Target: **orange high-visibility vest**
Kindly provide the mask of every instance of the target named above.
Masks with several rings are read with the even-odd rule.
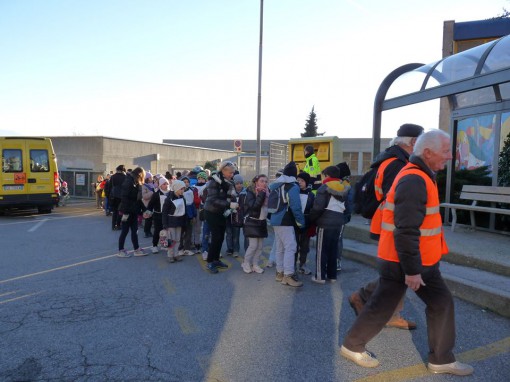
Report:
[[[381,202],[374,214],[371,220],[370,228],[370,232],[376,235],[380,235],[381,230],[382,216],[382,212],[385,204],[384,197],[384,193],[382,188],[384,179],[384,172],[389,164],[398,158],[393,157],[387,159],[381,163],[378,169],[374,182],[374,187],[376,199]]]
[[[420,235],[419,248],[421,256],[422,265],[427,266],[433,265],[440,261],[442,255],[448,253],[448,249],[444,237],[440,212],[437,185],[428,175],[412,163],[408,163],[399,173],[394,181],[390,190],[386,196],[386,201],[382,216],[381,232],[378,250],[378,257],[387,261],[400,262],[395,246],[393,232],[395,228],[394,221],[394,207],[395,190],[400,179],[408,175],[414,174],[422,177],[425,181],[427,194],[426,210],[426,214],[420,228]]]

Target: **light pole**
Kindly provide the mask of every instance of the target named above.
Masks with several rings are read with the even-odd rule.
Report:
[[[258,93],[257,116],[257,133],[256,156],[256,174],[260,174],[261,148],[260,130],[261,118],[261,91],[262,69],[262,59],[263,25],[263,0],[260,0],[260,25],[259,32],[260,30],[259,39],[259,58],[258,81]]]

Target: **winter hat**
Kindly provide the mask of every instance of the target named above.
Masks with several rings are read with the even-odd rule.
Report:
[[[206,180],[207,180],[208,177],[207,174],[203,171],[199,172],[197,175],[197,179],[200,178]]]
[[[290,161],[284,168],[283,171],[283,175],[289,176],[292,177],[296,177],[297,175],[297,167],[294,161]]]
[[[145,179],[147,179],[152,178],[152,175],[148,170],[145,175]]]
[[[310,183],[311,178],[309,174],[305,172],[300,172],[297,176],[297,178],[300,178],[305,181],[306,185],[308,186]]]
[[[190,180],[188,176],[183,176],[179,179],[184,182],[186,179],[189,183],[190,181]]]
[[[340,171],[340,177],[338,178],[342,179],[346,177],[351,175],[351,172],[349,167],[347,163],[346,162],[342,162],[336,165]]]
[[[160,188],[163,184],[167,183],[165,184],[169,184],[168,180],[165,178],[163,177],[159,179],[159,183],[158,181]]]
[[[423,127],[415,124],[410,124],[409,123],[401,125],[397,132],[397,137],[417,137],[423,133],[424,129]]]
[[[197,166],[199,165],[195,166],[192,170],[193,173],[197,174],[203,171],[204,170],[202,166]]]
[[[243,178],[240,174],[235,174],[233,178],[234,184],[241,183],[241,184],[244,183],[244,179]]]
[[[340,179],[340,169],[336,166],[328,166],[323,170],[323,174],[328,177]]]
[[[175,192],[186,187],[185,183],[183,181],[179,180],[173,180],[171,186],[171,190]]]

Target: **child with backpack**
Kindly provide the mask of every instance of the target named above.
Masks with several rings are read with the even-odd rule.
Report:
[[[168,261],[172,263],[183,260],[178,250],[181,238],[181,229],[185,223],[186,207],[183,195],[186,184],[179,180],[174,180],[170,186],[171,190],[164,201],[162,209],[162,221],[163,229],[167,229],[169,243],[167,253]]]
[[[318,190],[310,215],[311,222],[317,225],[316,269],[315,275],[312,277],[312,281],[321,284],[325,284],[327,278],[332,282],[336,281],[336,262],[338,250],[338,243],[341,231],[344,224],[344,220],[345,202],[350,186],[343,184],[340,180],[340,171],[338,167],[334,166],[329,166],[322,172],[323,178],[322,185]]]
[[[226,255],[232,256],[236,258],[239,257],[240,247],[240,236],[241,228],[243,225],[243,211],[239,208],[233,211],[227,219],[226,232],[226,240],[227,248]],[[235,174],[233,179],[235,190],[237,194],[235,201],[239,203],[241,198],[244,199],[246,196],[246,191],[243,184],[245,179],[239,174]]]
[[[294,258],[297,248],[297,244],[293,226],[300,228],[304,227],[305,223],[304,215],[302,211],[299,193],[299,188],[296,183],[297,169],[296,163],[292,161],[286,165],[281,176],[273,183],[269,187],[270,192],[268,200],[268,210],[271,214],[270,222],[274,229],[276,248],[276,280],[282,284],[294,287],[299,287],[303,285],[295,273]]]
[[[305,172],[301,172],[297,177],[297,182],[300,189],[300,198],[301,206],[305,219],[305,226],[302,228],[295,227],[295,231],[298,248],[295,257],[295,263],[297,266],[297,272],[301,274],[308,275],[312,273],[306,266],[307,256],[309,252],[310,243],[310,239],[315,233],[315,226],[311,225],[310,220],[310,211],[314,203],[315,196],[312,190],[311,178],[309,174]],[[298,263],[298,257],[299,259],[299,266]]]

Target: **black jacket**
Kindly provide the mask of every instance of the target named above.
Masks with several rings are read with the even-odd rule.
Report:
[[[142,212],[140,200],[141,200],[141,185],[137,184],[134,179],[130,174],[127,174],[123,183],[121,187],[121,202],[118,210],[125,214],[133,214],[137,215]]]
[[[261,213],[266,197],[266,193],[262,192],[256,193],[255,189],[253,185],[247,188],[243,211],[245,217],[243,229],[244,235],[245,237],[264,238],[268,236],[267,225],[267,221],[265,218],[260,220]]]
[[[159,189],[157,189],[152,195],[147,207],[147,210],[151,211],[156,214],[160,214],[162,213],[161,196],[165,194]],[[167,197],[169,194],[168,192]]]
[[[332,180],[321,185],[317,192],[313,206],[310,212],[310,218],[311,222],[316,224],[319,228],[340,228],[344,223],[343,212],[345,209],[345,202],[350,186],[347,181],[344,185],[340,180]]]
[[[120,199],[121,197],[121,193],[122,185],[127,175],[123,172],[117,172],[111,176],[110,181],[110,197],[111,199],[116,198]]]
[[[164,229],[171,227],[180,227],[185,226],[185,218],[186,214],[185,209],[185,202],[182,196],[179,197],[175,195],[173,191],[170,191],[165,200],[164,204],[162,208],[162,225]],[[178,203],[182,204],[181,211],[182,215],[177,216],[174,214],[178,213],[176,206],[177,202]]]
[[[236,194],[234,184],[230,181],[224,179],[222,173],[220,172],[211,177],[206,186],[207,196],[205,203],[204,209],[212,213],[219,214],[223,214],[229,206],[231,201],[235,201]]]
[[[306,203],[304,211],[305,222],[305,226],[303,226],[307,228],[311,226],[310,218],[310,212],[312,208],[314,203],[315,197],[314,193],[312,191],[312,187],[313,186],[309,185],[303,190],[300,189],[300,198],[306,195],[307,199],[306,198]]]

